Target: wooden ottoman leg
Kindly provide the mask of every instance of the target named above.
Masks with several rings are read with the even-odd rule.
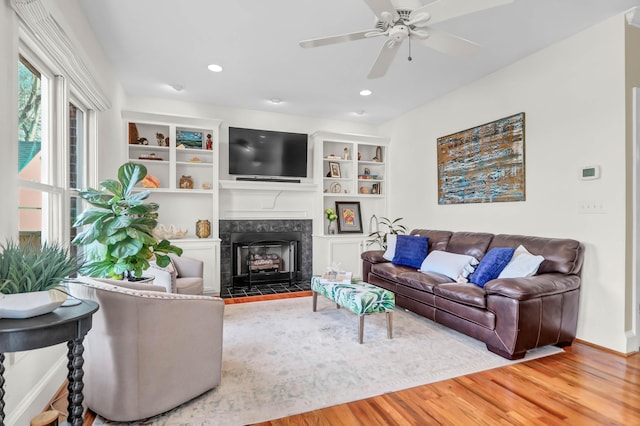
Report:
[[[316,312],[317,304],[317,297],[318,293],[314,291],[313,290],[312,297],[312,311],[315,312]]]
[[[387,334],[389,339],[392,339],[393,318],[392,316],[393,312],[391,311],[386,311],[385,314],[386,314],[387,328]]]
[[[366,315],[362,314],[360,315],[359,316],[358,338],[359,342],[361,345],[363,342],[363,336],[364,320],[365,316]]]

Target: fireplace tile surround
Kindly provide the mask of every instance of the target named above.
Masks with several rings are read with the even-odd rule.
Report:
[[[256,295],[273,294],[277,293],[309,290],[312,271],[312,220],[308,219],[293,220],[289,219],[257,219],[253,220],[219,220],[219,236],[221,240],[220,255],[220,277],[221,289],[220,293],[222,297],[236,297]],[[300,265],[300,280],[294,282],[290,287],[288,283],[254,284],[250,292],[246,286],[237,286],[233,292],[231,283],[232,277],[232,251],[231,234],[243,232],[251,233],[260,232],[295,232],[301,233],[299,253]]]

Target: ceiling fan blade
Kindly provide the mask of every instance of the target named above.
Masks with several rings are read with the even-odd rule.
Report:
[[[365,30],[357,32],[340,35],[326,37],[322,38],[300,41],[299,45],[304,48],[308,48],[321,46],[338,43],[362,39],[384,34],[383,30],[378,32],[374,30]]]
[[[372,68],[367,77],[370,79],[380,78],[380,77],[384,76],[396,55],[399,48],[402,43],[391,40],[387,40],[384,44]]]
[[[384,22],[391,23],[399,18],[398,17],[395,7],[390,0],[364,0],[367,5],[371,9],[378,19]]]
[[[418,39],[419,42],[426,46],[442,53],[454,56],[463,57],[470,56],[477,52],[480,46],[473,42],[446,32],[437,30],[430,27],[427,30],[429,37],[424,39]]]
[[[431,18],[423,24],[429,24],[429,25],[451,19],[468,14],[495,7],[508,4],[513,2],[513,0],[438,0],[412,11],[410,15],[410,20],[414,20],[421,13],[428,13]]]

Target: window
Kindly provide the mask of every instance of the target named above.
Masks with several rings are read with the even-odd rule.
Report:
[[[54,106],[62,103],[51,102],[56,97],[68,98],[68,89],[63,77],[51,75],[43,65],[35,66],[33,61],[21,56],[18,64],[19,92],[18,100],[19,152],[18,159],[19,181],[19,236],[21,243],[41,244],[45,240],[58,241],[68,244],[74,236],[73,222],[81,206],[77,189],[85,186],[86,140],[86,112],[75,99],[67,102],[68,108],[62,112]],[[55,133],[50,130],[54,128],[61,129]],[[73,252],[76,247],[70,247]]]

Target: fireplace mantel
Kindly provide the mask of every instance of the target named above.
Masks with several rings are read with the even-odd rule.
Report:
[[[308,183],[295,183],[255,181],[220,180],[219,183],[221,189],[226,190],[230,190],[255,191],[259,192],[270,191],[280,192],[285,191],[312,192],[316,191],[318,187],[318,184]]]

